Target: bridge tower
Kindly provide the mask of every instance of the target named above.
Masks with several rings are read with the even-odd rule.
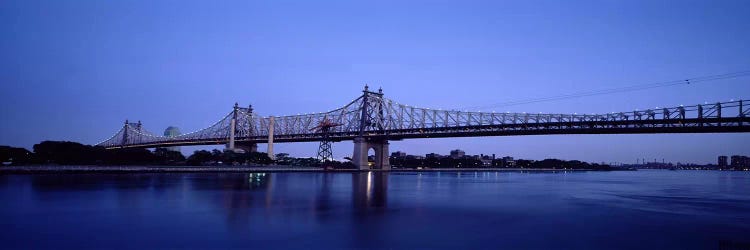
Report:
[[[237,115],[238,111],[239,108],[238,103],[235,103],[233,107],[233,112],[232,117],[230,121],[229,132],[229,141],[227,145],[227,150],[230,151],[234,152],[236,151],[235,144],[235,139],[237,119]]]
[[[243,150],[246,152],[257,152],[257,148],[258,148],[256,143],[246,142],[241,141],[239,142],[235,141],[235,147]],[[253,109],[252,105],[248,105],[247,111],[245,119],[247,119],[247,124],[253,124]],[[247,134],[248,137],[254,135],[255,132],[252,125],[248,125],[248,129]],[[236,123],[235,126],[237,126]]]
[[[238,116],[240,115],[238,103],[234,103],[232,117],[230,121],[229,134],[229,141],[226,146],[227,151],[237,152],[241,150],[245,152],[257,152],[257,144],[253,143],[245,142],[241,141],[237,142],[237,127],[239,122],[242,117]],[[247,115],[246,119],[248,124],[252,124],[252,116],[253,110],[252,105],[249,105],[247,111]],[[251,125],[248,132],[248,136],[253,134],[252,127]]]
[[[123,131],[123,135],[121,143],[121,147],[124,147],[128,142],[128,130],[129,122],[126,118],[124,125]]]
[[[368,153],[369,149],[373,149],[375,153],[374,169],[390,170],[389,155],[389,144],[386,137],[373,138],[365,137],[365,130],[381,123],[376,123],[373,119],[383,120],[382,103],[382,99],[383,93],[381,88],[378,92],[371,92],[366,84],[363,93],[363,97],[361,110],[359,134],[354,139],[354,150],[352,158],[352,162],[358,170],[369,170]],[[376,108],[379,110],[371,110],[371,108]],[[376,98],[376,100],[371,100],[371,98]]]
[[[123,130],[123,134],[120,146],[123,147],[128,144],[131,142],[129,141],[134,141],[134,143],[139,143],[140,141],[140,134],[142,130],[142,124],[140,120],[136,123],[135,123],[134,127],[126,118]],[[136,133],[135,135],[131,135],[127,132],[131,127]],[[131,137],[135,136],[135,139]]]

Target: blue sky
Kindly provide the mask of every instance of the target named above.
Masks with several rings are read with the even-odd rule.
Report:
[[[383,88],[388,98],[410,105],[439,108],[459,108],[702,76],[750,69],[750,1],[303,1],[24,1],[0,2],[0,116],[0,144],[27,147],[42,140],[69,140],[93,144],[112,135],[126,119],[143,121],[146,128],[159,133],[169,125],[178,126],[184,132],[209,126],[229,111],[234,102],[253,105],[262,115],[279,115],[326,111],[340,106],[357,96],[365,83]],[[391,149],[417,154],[461,148],[470,153],[508,155],[532,159],[555,158],[613,162],[634,162],[636,158],[702,163],[715,162],[717,154],[750,154],[750,134],[670,134],[664,135],[571,135],[412,140],[391,142]],[[663,106],[744,99],[750,99],[750,77],[704,83],[507,107],[495,111],[586,113],[620,111]],[[287,152],[297,156],[314,156],[317,143],[276,144],[276,152]],[[351,142],[334,143],[335,157],[351,155]],[[196,148],[183,148],[188,153]]]

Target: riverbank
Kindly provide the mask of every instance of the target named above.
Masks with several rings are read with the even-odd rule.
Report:
[[[258,166],[4,166],[0,167],[0,174],[24,174],[47,173],[191,173],[214,172],[244,173],[265,172],[350,172],[373,171],[386,171],[377,169],[369,170],[339,169],[333,170],[327,170],[317,167],[304,167],[277,165],[265,166],[262,165]],[[388,171],[393,172],[477,172],[475,171],[504,172],[535,171],[600,171],[602,170],[584,169],[533,169],[511,168],[432,168],[430,169],[393,169]]]

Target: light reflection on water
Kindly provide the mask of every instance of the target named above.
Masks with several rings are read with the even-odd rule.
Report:
[[[631,249],[635,248],[694,249],[716,248],[720,241],[745,242],[750,232],[750,172],[672,171],[636,171],[632,172],[446,172],[282,173],[126,174],[0,175],[0,224],[5,230],[0,236],[3,248],[127,248],[160,247],[217,248],[258,246],[264,248],[544,248]]]

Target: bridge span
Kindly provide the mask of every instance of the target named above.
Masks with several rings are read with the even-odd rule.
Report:
[[[326,112],[274,117],[258,115],[251,107],[240,107],[236,104],[230,112],[212,126],[190,133],[173,136],[160,136],[145,130],[140,122],[133,123],[126,120],[121,129],[109,138],[97,144],[108,149],[123,148],[147,148],[192,145],[213,145],[226,144],[229,150],[257,151],[257,143],[268,143],[268,156],[273,157],[273,143],[324,141],[354,141],[352,162],[360,169],[368,169],[367,152],[372,148],[375,152],[375,168],[389,169],[389,140],[426,138],[567,134],[633,134],[656,133],[727,133],[750,132],[750,111],[745,100],[696,105],[596,114],[550,114],[475,112],[421,108],[398,103],[384,97],[382,90],[370,91],[366,85],[361,95],[342,107]],[[325,133],[315,129],[325,122],[337,124]]]

